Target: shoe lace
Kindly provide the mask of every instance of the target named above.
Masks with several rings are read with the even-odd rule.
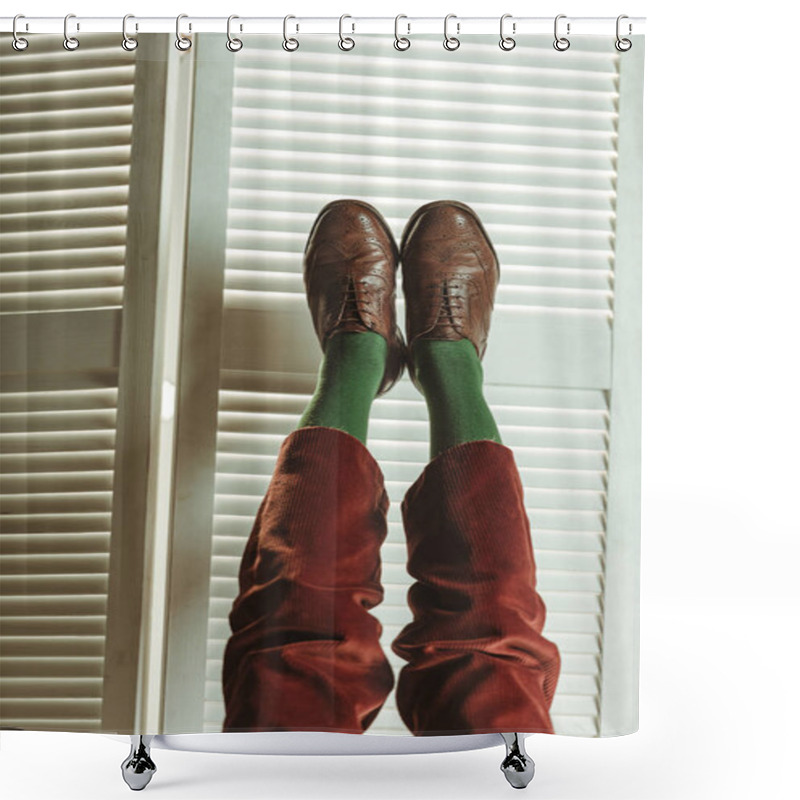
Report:
[[[343,295],[343,309],[340,323],[355,322],[366,326],[362,314],[362,309],[365,301],[368,302],[368,298],[362,296],[369,293],[369,285],[362,283],[359,288],[352,276],[347,276],[346,280],[346,284]]]
[[[464,306],[463,299],[459,294],[453,295],[452,290],[458,288],[459,284],[445,278],[435,287],[435,291],[439,294],[439,306],[437,318],[434,324],[435,327],[448,324],[457,329],[461,329],[463,324]]]

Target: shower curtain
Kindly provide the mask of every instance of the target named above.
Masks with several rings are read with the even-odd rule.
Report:
[[[135,49],[125,50],[116,34],[85,34],[70,52],[59,35],[32,35],[24,52],[0,35],[0,281],[0,495],[0,727],[13,729],[142,733],[302,730],[418,736],[517,731],[597,737],[637,730],[641,335],[641,126],[644,36],[619,50],[611,36],[574,36],[562,51],[546,36],[527,36],[501,49],[497,36],[465,36],[458,47],[426,34],[398,42],[376,35],[302,37],[246,36],[230,49],[225,34],[195,33],[184,50],[168,34],[140,34]]]

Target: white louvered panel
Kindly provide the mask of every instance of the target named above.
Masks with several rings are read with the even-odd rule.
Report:
[[[0,675],[2,679],[2,719],[5,726],[24,728],[86,730],[99,729],[101,713],[117,391],[113,388],[0,394],[0,503],[2,510],[0,545]]]
[[[19,54],[9,46],[0,52],[0,234],[0,313],[17,313],[121,306],[127,211],[127,190],[131,136],[134,59],[109,38],[92,46],[91,55],[67,60],[58,37],[43,37],[34,48]]]
[[[0,717],[4,726],[37,729],[99,731],[101,724],[117,400],[118,340],[123,294],[134,67],[133,55],[123,52],[114,36],[101,37],[80,53],[65,55],[61,36],[42,37],[26,52],[17,54],[3,35],[0,62],[0,332],[2,343],[0,390]]]
[[[239,54],[236,62],[226,262],[205,728],[218,731],[224,713],[220,682],[222,651],[229,634],[227,615],[236,592],[239,560],[283,439],[295,426],[313,390],[321,352],[308,316],[302,277],[302,250],[319,208],[336,197],[358,197],[379,207],[399,241],[406,220],[420,204],[445,197],[468,203],[479,213],[499,254],[501,278],[485,362],[486,394],[506,444],[513,448],[525,488],[541,591],[549,610],[546,632],[561,647],[563,671],[552,710],[557,732],[578,735],[598,734],[608,434],[608,401],[613,294],[618,56],[605,42],[576,39],[568,57],[554,51],[550,39],[504,54],[492,38],[468,43],[472,55],[447,53],[439,40],[414,42],[413,54],[391,54],[383,37],[359,37],[355,51],[341,55],[322,37],[309,38],[291,58],[261,42]],[[382,643],[396,673],[404,663],[391,652],[390,643],[411,616],[405,600],[410,580],[398,502],[429,460],[426,403],[406,378],[373,406],[368,445],[384,472],[391,500],[389,534],[382,551],[385,600],[374,612],[384,626]],[[409,733],[398,716],[392,694],[369,733]],[[399,289],[398,316],[404,319],[404,303]]]

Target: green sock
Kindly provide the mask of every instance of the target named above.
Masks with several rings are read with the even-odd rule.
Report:
[[[483,395],[483,369],[473,344],[467,339],[455,341],[444,341],[419,339],[411,347],[417,382],[421,387],[428,407],[430,423],[430,455],[431,459],[450,447],[470,441],[491,440],[502,443],[496,423]]]
[[[384,338],[377,333],[366,332],[341,332],[327,340],[315,392],[297,427],[324,426],[343,430],[366,444],[369,412],[384,375],[388,346]]]

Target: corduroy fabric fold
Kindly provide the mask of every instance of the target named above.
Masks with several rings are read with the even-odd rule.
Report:
[[[401,503],[408,548],[408,571],[416,581],[408,591],[408,602],[415,618],[393,640],[392,650],[408,662],[398,676],[396,693],[398,712],[415,736],[505,732],[554,732],[549,712],[561,668],[558,647],[543,636],[546,608],[536,589],[535,564],[523,489],[512,451],[499,443],[483,440],[453,446],[432,460]]]
[[[308,426],[295,431],[283,442],[267,493],[262,501],[238,570],[240,590],[229,615],[232,634],[226,645],[223,663],[223,690],[226,708],[223,731],[312,730],[363,733],[377,715],[394,684],[394,675],[379,642],[382,625],[369,611],[382,601],[380,547],[386,536],[388,500],[380,468],[365,446],[356,438],[338,429]]]

